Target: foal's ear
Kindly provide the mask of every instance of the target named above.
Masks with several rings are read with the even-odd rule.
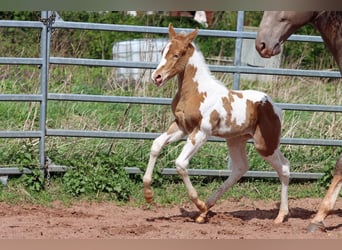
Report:
[[[193,41],[196,37],[198,33],[198,28],[195,29],[195,30],[188,34],[186,38],[189,43],[193,42]]]
[[[168,29],[169,27],[169,36],[170,40],[177,35],[176,34],[176,33],[173,27],[172,23],[170,23]]]

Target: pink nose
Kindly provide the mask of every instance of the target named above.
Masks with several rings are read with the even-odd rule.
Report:
[[[162,82],[162,78],[161,75],[158,75],[153,79],[155,84],[159,86],[159,84],[160,86]]]

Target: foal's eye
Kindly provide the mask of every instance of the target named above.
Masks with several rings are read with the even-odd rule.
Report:
[[[177,59],[179,58],[179,55],[178,54],[174,54],[174,58]]]

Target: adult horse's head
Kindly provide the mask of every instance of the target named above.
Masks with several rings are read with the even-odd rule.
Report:
[[[169,38],[170,40],[163,50],[162,53],[162,58],[159,64],[156,69],[152,74],[152,80],[157,86],[161,86],[170,79],[184,70],[188,60],[191,56],[195,48],[191,43],[195,38],[197,36],[198,30],[196,29],[192,32],[188,34],[178,33],[177,35],[171,23],[169,26]]]
[[[315,17],[316,13],[307,11],[308,12],[282,11],[265,11],[260,24],[258,33],[256,39],[256,48],[259,53],[262,57],[268,58],[275,55],[279,54],[281,49],[281,44],[292,34],[298,29],[302,26],[309,22]]]

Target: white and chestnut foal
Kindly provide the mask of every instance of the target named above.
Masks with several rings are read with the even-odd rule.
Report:
[[[281,200],[280,209],[275,223],[282,223],[288,214],[288,199],[289,163],[279,150],[279,144],[281,132],[281,110],[274,106],[271,98],[264,93],[252,90],[240,91],[229,90],[211,74],[202,54],[192,43],[198,33],[197,29],[187,35],[182,33],[177,34],[170,23],[169,28],[170,40],[162,52],[162,59],[156,70],[152,74],[152,78],[155,84],[160,87],[173,77],[178,75],[178,91],[172,102],[172,109],[175,119],[167,131],[154,140],[151,149],[149,162],[143,179],[145,200],[149,203],[152,201],[153,195],[151,187],[153,169],[158,156],[164,146],[169,143],[178,141],[188,134],[186,143],[181,153],[175,162],[177,171],[181,176],[191,199],[202,214],[195,220],[200,223],[205,221],[207,212],[225,192],[245,174],[249,168],[245,149],[247,140],[253,138],[255,147],[258,153],[275,168],[280,178],[281,184]],[[187,173],[187,169],[190,160],[210,136],[218,136],[226,139],[232,163],[232,173],[220,188],[205,202],[199,199]]]

